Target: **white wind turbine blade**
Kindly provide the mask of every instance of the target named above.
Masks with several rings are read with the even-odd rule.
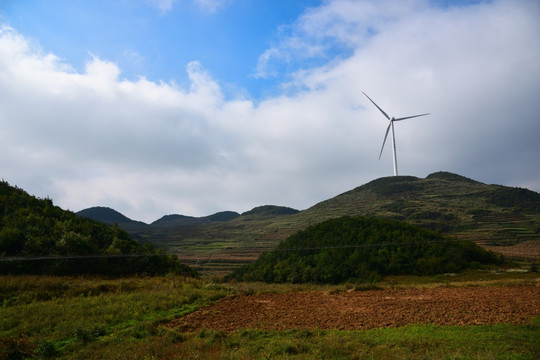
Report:
[[[397,165],[397,161],[395,141],[394,127],[393,122],[398,121],[409,119],[417,117],[429,115],[429,113],[427,113],[416,115],[398,118],[392,118],[385,113],[367,94],[362,91],[363,94],[370,100],[372,104],[376,106],[383,115],[389,120],[389,124],[386,131],[379,156],[379,160],[380,160],[387,138],[391,128],[392,128],[392,138],[393,136],[392,142],[393,152],[394,172],[394,176],[398,176]]]
[[[390,122],[389,126],[387,128],[385,136],[383,142],[379,157],[379,161],[382,154],[387,137],[389,132],[392,125],[392,122]]]
[[[393,121],[398,121],[412,118],[428,115],[431,113],[426,113],[424,114],[423,114],[411,116],[399,118],[394,119]]]
[[[392,120],[371,98],[370,99],[368,95],[363,92],[362,93],[375,105],[388,120]]]

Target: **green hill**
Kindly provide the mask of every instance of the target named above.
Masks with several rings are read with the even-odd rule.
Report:
[[[198,265],[210,272],[225,273],[255,260],[261,253],[274,249],[279,242],[298,231],[332,218],[347,216],[365,216],[406,221],[425,229],[438,230],[443,234],[474,242],[486,246],[497,246],[501,251],[513,246],[528,245],[527,249],[512,256],[539,257],[540,229],[540,194],[526,189],[485,184],[459,175],[446,172],[436,172],[424,178],[409,176],[386,177],[375,180],[317,204],[300,212],[282,215],[247,213],[226,222],[203,224],[186,227],[173,227],[165,230],[152,228],[138,234],[147,240],[179,254],[181,259],[193,265]]]
[[[487,251],[469,241],[455,241],[436,232],[395,220],[355,217],[342,217],[325,221],[297,233],[280,242],[276,249],[262,255],[253,263],[235,271],[230,278],[242,281],[339,283],[345,281],[358,281],[363,282],[377,279],[383,275],[398,275],[403,274],[428,275],[461,271],[470,268],[477,268],[484,264],[502,264],[502,257]]]
[[[145,224],[141,222],[135,221],[125,216],[119,212],[113,209],[106,207],[92,207],[76,212],[76,215],[92,219],[108,224],[128,224],[132,223]]]
[[[166,215],[150,224],[153,228],[168,227],[174,227],[191,226],[201,224],[216,222],[222,222],[229,221],[241,215],[237,213],[232,211],[223,211],[215,214],[204,217],[196,217],[174,214],[170,215]]]
[[[299,210],[294,209],[287,207],[271,205],[260,206],[256,207],[249,211],[242,213],[242,216],[251,216],[260,217],[273,216],[290,215],[294,214],[299,213]]]
[[[540,194],[526,189],[514,188],[497,185],[488,185],[451,173],[440,172],[429,175],[424,179],[408,176],[388,177],[378,179],[329,200],[320,203],[301,213],[303,220],[324,219],[329,212],[332,216],[361,215],[396,219],[406,221],[421,227],[440,230],[444,233],[473,240],[494,244],[512,244],[527,240],[537,240],[540,235]]]
[[[151,226],[156,227],[170,227],[179,226],[177,227],[193,225],[199,224],[204,222],[199,219],[200,218],[195,217],[175,214],[166,215],[155,221],[151,223]]]
[[[0,273],[74,274],[90,273],[95,274],[120,275],[134,273],[162,273],[172,271],[190,271],[179,264],[175,257],[158,255],[150,243],[142,245],[131,239],[125,230],[116,225],[107,225],[97,221],[81,217],[54,205],[51,199],[39,199],[16,187],[11,186],[3,180],[0,184]]]

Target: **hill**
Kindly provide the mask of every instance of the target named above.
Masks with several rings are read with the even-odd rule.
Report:
[[[253,263],[236,270],[229,278],[241,281],[333,283],[348,281],[364,282],[377,280],[384,275],[400,275],[404,274],[425,275],[459,272],[469,268],[477,268],[484,264],[502,264],[502,256],[498,256],[469,241],[455,241],[436,232],[395,220],[347,216],[325,221],[297,233],[280,242],[276,249],[268,253],[263,254]]]
[[[219,212],[215,214],[204,217],[196,217],[174,214],[170,215],[166,215],[150,224],[151,226],[156,227],[175,227],[190,226],[200,224],[210,223],[215,222],[222,222],[229,221],[241,215],[236,212],[230,211],[225,211],[223,212]]]
[[[160,273],[172,271],[192,272],[180,265],[175,257],[158,255],[150,243],[142,245],[130,238],[127,232],[116,225],[107,225],[91,219],[81,217],[54,205],[51,199],[39,199],[16,187],[11,186],[3,180],[0,184],[0,273],[73,274],[93,274],[120,275],[138,273]]]
[[[143,226],[147,224],[139,221],[135,221],[129,218],[117,211],[113,209],[106,207],[92,207],[76,212],[76,215],[83,217],[89,218],[95,220],[108,224],[118,224],[129,225],[134,224]]]
[[[219,212],[205,217],[197,217],[174,214],[164,216],[148,225],[144,222],[132,220],[119,212],[111,208],[98,206],[89,208],[76,212],[78,216],[95,220],[107,224],[117,224],[128,232],[132,233],[143,232],[149,225],[155,228],[166,227],[178,227],[217,222],[229,221],[241,215],[238,212],[228,211]]]
[[[134,238],[142,241],[143,239],[134,235],[135,233],[144,232],[148,225],[145,223],[140,221],[136,221],[129,218],[117,211],[108,207],[102,207],[101,206],[84,209],[75,213],[78,216],[95,220],[107,224],[112,225],[116,224],[129,233]]]
[[[262,206],[256,207],[249,211],[242,213],[242,216],[254,216],[259,217],[289,215],[299,213],[299,210],[293,209],[288,207],[269,205]]]
[[[511,244],[527,240],[537,240],[540,233],[540,194],[526,189],[514,188],[497,185],[488,185],[449,172],[440,172],[429,175],[424,179],[409,176],[388,177],[378,179],[326,201],[320,203],[302,213],[304,218],[323,218],[325,213],[330,213],[334,216],[351,215],[364,215],[403,220],[425,228],[438,229],[444,233],[497,244]]]
[[[364,216],[389,219],[402,220],[425,229],[438,230],[445,235],[454,236],[515,257],[533,259],[540,259],[540,194],[526,189],[486,184],[450,172],[436,172],[424,178],[409,176],[386,177],[378,179],[319,203],[305,210],[287,215],[279,215],[248,213],[222,223],[210,223],[164,229],[149,229],[140,235],[156,244],[179,254],[183,261],[213,273],[226,273],[244,264],[254,261],[261,253],[274,249],[278,243],[296,232],[326,220],[344,216]]]

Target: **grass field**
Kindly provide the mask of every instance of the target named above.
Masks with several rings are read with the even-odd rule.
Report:
[[[353,289],[351,284],[335,286],[241,283],[221,283],[216,279],[192,279],[175,276],[153,277],[135,277],[119,279],[23,276],[1,276],[0,282],[0,359],[49,358],[75,359],[317,359],[410,358],[414,359],[435,358],[462,359],[534,359],[540,351],[540,319],[534,319],[525,325],[457,326],[411,325],[399,328],[376,329],[359,331],[315,330],[262,331],[255,329],[245,329],[231,333],[207,329],[192,333],[183,333],[166,328],[163,324],[230,295],[240,295],[267,292],[283,292],[315,290],[345,291]],[[467,286],[523,284],[529,286],[538,281],[538,273],[523,273],[471,272],[463,275],[441,277],[391,277],[376,285],[380,287]]]

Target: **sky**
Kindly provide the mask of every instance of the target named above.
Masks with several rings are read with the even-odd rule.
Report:
[[[399,173],[423,178],[436,171],[450,171],[485,183],[528,188],[540,193],[540,0],[449,1],[439,0],[95,0],[0,0],[0,178],[39,197],[52,199],[61,208],[77,211],[94,206],[108,206],[135,220],[150,223],[169,213],[203,217],[224,210],[243,212],[261,205],[282,205],[301,210],[393,172],[391,144],[388,140],[378,160],[388,121],[361,92],[368,94],[387,114],[397,117],[427,113],[431,115],[394,123]]]

